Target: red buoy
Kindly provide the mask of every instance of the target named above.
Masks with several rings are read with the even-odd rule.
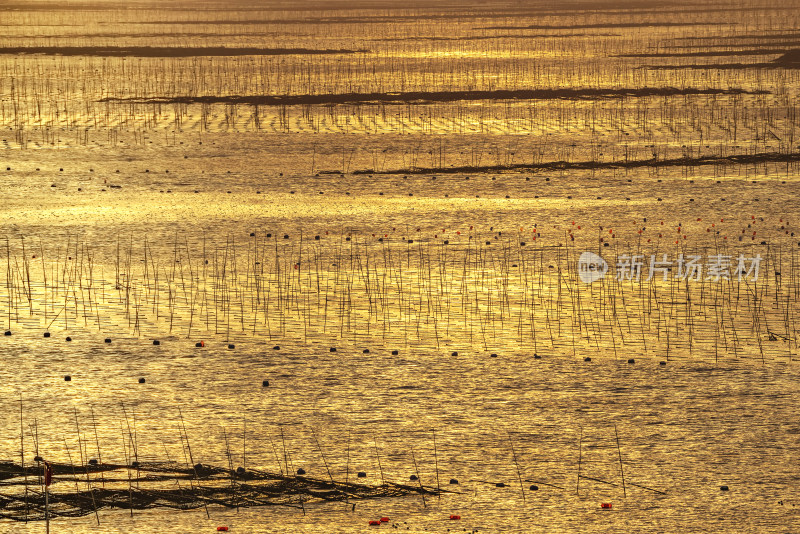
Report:
[[[217,531],[227,531],[230,529],[226,526],[218,526],[217,529]]]
[[[369,523],[370,526],[380,526],[381,524],[381,522],[377,520],[370,520]]]
[[[389,522],[389,518],[387,517],[381,517],[380,520],[380,522],[385,523],[385,522]]]
[[[459,520],[461,519],[460,515],[450,515],[449,519],[452,520]]]
[[[604,509],[611,509],[612,507],[612,503],[601,503],[601,508]]]

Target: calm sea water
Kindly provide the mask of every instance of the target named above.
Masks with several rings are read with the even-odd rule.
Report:
[[[730,11],[676,6],[632,17],[604,5],[596,13],[579,8],[435,7],[296,11],[296,6],[117,9],[101,2],[90,9],[12,9],[2,47],[208,46],[358,50],[355,54],[143,58],[14,54],[0,54],[0,183],[6,248],[0,251],[0,318],[13,335],[0,337],[0,458],[20,462],[20,424],[26,464],[38,453],[59,462],[76,461],[80,435],[89,457],[125,464],[128,424],[134,425],[138,456],[143,462],[184,461],[180,414],[196,462],[280,471],[285,446],[292,468],[339,480],[365,470],[365,484],[403,483],[416,473],[424,485],[449,490],[438,498],[413,496],[305,506],[175,511],[115,511],[53,521],[52,532],[210,532],[225,524],[233,532],[358,532],[371,528],[426,532],[795,532],[799,528],[796,313],[798,292],[797,165],[777,158],[796,150],[797,69],[785,68],[654,69],[650,66],[774,61],[798,27],[792,5],[736,4]],[[748,94],[276,106],[108,103],[103,98],[148,98],[582,88],[739,88]],[[584,250],[598,251],[610,262],[621,253],[763,255],[761,283],[577,284],[574,260]],[[741,55],[622,58],[623,53],[742,51]],[[589,161],[599,168],[502,169],[512,165]],[[623,167],[614,161],[687,158],[686,165]],[[698,158],[772,154],[772,159],[701,165]],[[44,524],[0,520],[0,531],[44,532]],[[71,482],[61,480],[53,491],[70,491]],[[383,516],[390,524],[368,527]]]

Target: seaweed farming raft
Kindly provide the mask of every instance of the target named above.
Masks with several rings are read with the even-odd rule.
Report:
[[[169,463],[120,465],[90,464],[82,467],[65,464],[52,464],[54,476],[49,491],[49,517],[77,517],[112,509],[141,510],[156,508],[188,510],[218,506],[229,508],[264,506],[286,506],[304,510],[305,504],[332,501],[346,502],[355,500],[422,495],[436,495],[444,491],[419,484],[415,486],[384,482],[379,485],[320,479],[303,475],[290,476],[239,467],[234,470],[200,464],[188,468]],[[41,468],[23,468],[15,463],[0,463],[0,477],[3,490],[0,494],[0,518],[18,521],[37,521],[46,519],[45,487]]]

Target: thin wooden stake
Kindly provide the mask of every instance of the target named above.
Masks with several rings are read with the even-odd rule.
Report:
[[[621,451],[618,434],[616,425],[614,425],[617,445],[619,458],[621,478],[622,478],[623,496],[626,497],[626,492],[624,475],[622,458],[621,455]]]
[[[579,453],[578,472],[576,484],[576,495],[579,495],[579,485],[581,476],[582,450],[582,436],[583,432],[581,426],[580,430],[579,449]]]
[[[435,468],[437,487],[437,492],[441,495],[439,475],[438,462],[438,453],[436,443],[436,438],[435,429],[436,428],[432,429],[433,434],[434,456],[435,464]]]
[[[386,486],[385,485],[384,473],[383,472],[378,449],[377,445],[377,441],[375,436],[373,436],[374,440],[374,445],[377,459],[380,473],[381,475],[382,485]]]
[[[421,495],[424,507],[427,507],[424,494],[424,488],[422,484],[417,465],[414,453],[413,447],[410,447],[413,462],[415,471],[420,488],[422,491]]]
[[[524,503],[526,499],[524,491],[524,486],[522,481],[520,469],[515,452],[513,443],[510,432],[508,434],[509,442],[511,449],[513,458],[516,468],[521,489],[522,498]]]
[[[334,481],[326,460],[325,456],[318,441],[314,430],[311,427],[312,435],[323,460],[325,466],[327,471],[332,485],[334,484]]]

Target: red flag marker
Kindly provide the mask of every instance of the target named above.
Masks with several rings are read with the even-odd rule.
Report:
[[[44,465],[45,465],[44,482],[45,486],[49,486],[52,484],[52,480],[53,472],[51,464],[49,462],[45,462]]]

